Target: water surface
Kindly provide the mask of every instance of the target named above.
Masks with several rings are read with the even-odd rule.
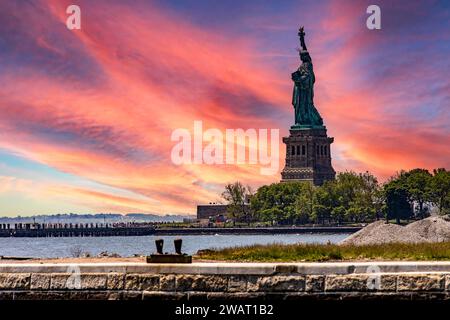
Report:
[[[296,234],[258,235],[193,235],[173,236],[129,236],[123,237],[119,236],[107,237],[64,237],[42,238],[0,238],[0,255],[9,256],[44,258],[66,257],[70,257],[79,252],[88,252],[92,255],[97,255],[102,252],[116,253],[124,257],[132,256],[136,254],[143,255],[147,255],[155,251],[154,239],[161,238],[165,241],[164,252],[173,252],[173,240],[177,238],[183,238],[183,252],[190,254],[194,254],[200,249],[220,248],[258,244],[283,243],[283,244],[306,243],[336,243],[346,238],[349,234],[340,234]]]

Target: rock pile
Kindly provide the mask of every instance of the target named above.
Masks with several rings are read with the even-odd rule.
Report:
[[[425,219],[414,222],[404,226],[386,223],[385,221],[378,221],[370,224],[364,228],[348,237],[341,242],[341,244],[358,245],[378,244],[398,242],[403,243],[439,242],[450,241],[450,222],[440,217],[430,217]]]
[[[106,257],[120,258],[121,256],[119,254],[115,253],[111,253],[107,251],[102,251],[104,252],[100,252],[97,256],[99,258],[108,258]]]

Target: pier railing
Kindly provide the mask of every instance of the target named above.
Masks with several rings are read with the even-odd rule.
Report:
[[[152,225],[147,224],[125,223],[16,223],[14,224],[0,224],[0,237],[53,237],[104,236],[140,236],[153,234],[155,227]]]
[[[0,237],[87,237],[110,236],[135,236],[158,235],[178,235],[227,234],[231,235],[248,234],[294,234],[317,233],[352,233],[361,229],[361,227],[346,226],[336,227],[323,226],[307,227],[255,227],[224,228],[210,227],[206,228],[200,227],[170,228],[159,226],[153,223],[18,223],[14,224],[0,224]]]

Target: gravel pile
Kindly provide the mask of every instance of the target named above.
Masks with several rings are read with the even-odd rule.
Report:
[[[362,245],[398,242],[407,243],[434,242],[450,241],[450,222],[438,217],[430,217],[425,219],[411,223],[405,226],[402,226],[394,224],[388,224],[384,221],[378,221],[370,224],[364,228],[341,241],[341,244]]]
[[[404,227],[408,232],[417,234],[426,239],[430,242],[443,242],[450,241],[450,222],[445,220],[440,217],[430,217],[425,219],[417,221],[408,225]]]

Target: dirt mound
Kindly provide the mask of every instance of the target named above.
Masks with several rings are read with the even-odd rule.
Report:
[[[395,224],[389,224],[384,221],[378,221],[368,225],[364,228],[357,232],[351,235],[342,241],[341,244],[361,245],[376,244],[388,243],[395,242],[406,242],[411,243],[428,242],[428,240],[420,235],[416,233],[407,231],[406,227]]]
[[[450,222],[445,220],[440,217],[428,217],[430,218],[423,219],[407,225],[405,228],[408,232],[417,234],[431,242],[443,242],[450,241]]]

